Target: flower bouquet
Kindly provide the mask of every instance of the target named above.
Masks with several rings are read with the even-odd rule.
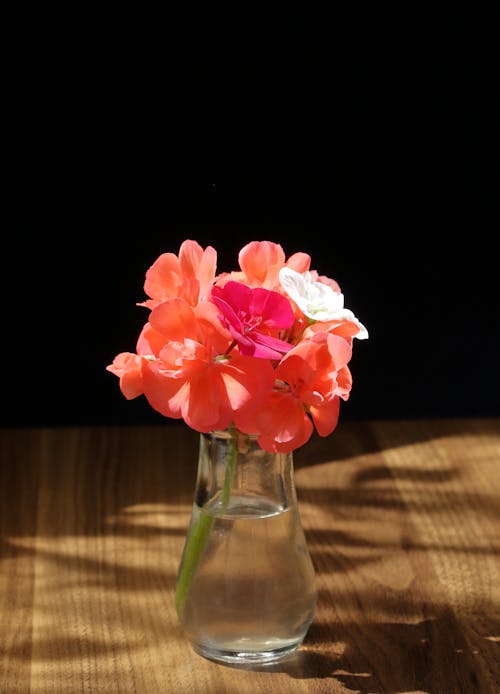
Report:
[[[345,305],[338,282],[311,269],[311,256],[300,251],[287,258],[281,245],[268,241],[252,241],[238,252],[239,270],[217,273],[217,253],[213,247],[202,248],[194,239],[182,242],[178,255],[167,251],[158,257],[146,272],[144,291],[148,298],[138,304],[148,310],[148,317],[137,339],[136,352],[120,352],[106,368],[118,377],[121,391],[128,400],[144,394],[150,406],[167,418],[180,419],[200,434],[200,454],[195,502],[177,579],[175,595],[177,611],[195,649],[204,656],[226,662],[275,660],[295,649],[304,637],[315,609],[313,570],[298,516],[292,470],[292,452],[307,443],[315,429],[322,438],[332,433],[338,424],[340,400],[348,400],[353,382],[349,368],[354,338],[367,339],[367,329]],[[217,575],[222,593],[212,596]],[[244,488],[250,478],[252,489]]]
[[[241,432],[258,435],[258,444],[266,451],[289,452],[305,444],[315,428],[320,437],[332,434],[338,422],[340,400],[348,400],[353,380],[348,365],[352,355],[353,338],[367,339],[367,330],[344,304],[344,297],[337,282],[310,269],[311,257],[305,253],[295,253],[287,259],[281,245],[267,241],[253,241],[239,251],[239,270],[216,274],[216,250],[210,246],[204,249],[194,240],[186,240],[181,244],[178,255],[167,253],[161,254],[146,272],[144,290],[149,298],[139,304],[149,310],[149,316],[138,338],[135,353],[121,352],[106,368],[118,377],[122,393],[129,400],[143,394],[151,406],[165,417],[182,420],[198,433],[226,429],[232,424]]]

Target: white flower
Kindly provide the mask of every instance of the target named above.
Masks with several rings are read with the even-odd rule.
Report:
[[[279,273],[279,279],[282,287],[303,313],[311,320],[324,322],[338,320],[347,320],[353,322],[359,327],[359,332],[354,336],[360,339],[368,339],[368,333],[366,329],[349,309],[344,308],[344,297],[342,293],[337,293],[328,285],[314,280],[311,272],[300,273],[288,267],[283,267]]]

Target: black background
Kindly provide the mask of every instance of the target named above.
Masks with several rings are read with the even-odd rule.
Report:
[[[287,9],[285,16],[253,9],[174,11],[158,4],[136,9],[102,7],[97,14],[65,8],[37,10],[5,21],[3,72],[4,154],[2,261],[3,330],[2,345],[3,426],[166,422],[141,398],[127,403],[119,391],[118,380],[104,369],[118,352],[133,349],[147,312],[134,304],[143,300],[144,273],[162,251],[177,252],[182,239],[190,238],[217,248],[219,270],[237,269],[237,251],[252,239],[280,242],[287,255],[300,250],[312,255],[312,267],[340,282],[347,305],[368,328],[370,339],[354,342],[352,395],[340,414],[345,418],[490,416],[499,414],[497,231],[494,83],[487,78],[493,53],[488,37],[489,20],[456,3],[407,5],[397,11],[360,3],[326,12]]]

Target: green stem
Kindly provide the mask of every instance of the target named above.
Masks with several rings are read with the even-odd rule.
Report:
[[[182,612],[198,563],[207,543],[214,520],[212,515],[199,513],[197,519],[190,528],[188,534],[175,590],[175,603],[178,613]],[[231,430],[230,446],[228,455],[219,511],[221,515],[225,512],[229,502],[235,465],[237,460],[238,452],[238,435],[236,430]]]

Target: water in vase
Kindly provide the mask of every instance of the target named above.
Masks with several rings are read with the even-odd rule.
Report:
[[[234,495],[221,516],[218,499],[201,509],[196,506],[193,510],[193,522],[197,521],[201,513],[209,516],[210,532],[204,551],[197,566],[182,613],[183,625],[195,648],[204,655],[227,661],[253,658],[257,661],[272,660],[294,650],[303,640],[313,618],[316,601],[315,575],[295,505],[284,509],[274,501],[258,496]]]

